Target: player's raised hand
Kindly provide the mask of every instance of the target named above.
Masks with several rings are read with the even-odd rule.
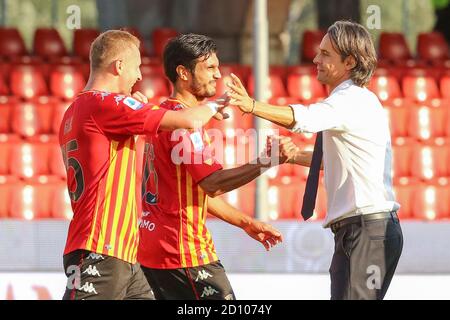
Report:
[[[251,237],[257,241],[263,244],[267,251],[268,251],[274,246],[283,241],[282,234],[276,229],[270,225],[266,223],[260,221],[252,220],[252,222],[244,228],[244,231]]]
[[[239,78],[235,74],[231,73],[232,82],[226,83],[230,90],[229,91],[230,100],[229,104],[239,107],[241,111],[248,113],[252,112],[254,104],[254,100],[249,96],[244,86]]]
[[[148,98],[142,93],[138,91],[137,91],[132,94],[132,96],[133,98],[145,104],[149,103],[148,102]]]

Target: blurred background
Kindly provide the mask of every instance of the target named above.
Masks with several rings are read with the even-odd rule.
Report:
[[[166,41],[180,33],[194,32],[211,36],[218,43],[222,77],[218,84],[218,95],[223,93],[231,71],[240,76],[250,93],[255,95],[255,60],[254,15],[256,2],[243,0],[0,0],[0,299],[61,299],[66,281],[62,265],[62,254],[72,213],[65,183],[66,176],[57,137],[62,115],[76,94],[82,90],[89,74],[89,46],[100,31],[123,28],[140,37],[143,79],[134,87],[148,96],[154,104],[170,96],[171,87],[162,70],[161,55]],[[450,285],[450,189],[450,9],[449,0],[267,0],[267,41],[268,53],[266,86],[262,98],[274,104],[313,103],[327,97],[327,91],[317,80],[312,60],[327,28],[338,19],[350,19],[365,25],[373,36],[379,57],[379,65],[368,88],[378,95],[390,120],[394,157],[393,178],[406,243],[387,299],[450,299],[450,293],[444,289]],[[242,231],[212,218],[207,221],[220,256],[239,299],[329,299],[328,272],[334,245],[331,231],[322,229],[322,221],[326,213],[326,197],[323,185],[319,187],[318,204],[312,220],[305,223],[300,220],[300,208],[308,170],[299,166],[283,165],[264,174],[264,189],[256,188],[255,181],[222,197],[248,214],[272,223],[284,233],[285,242],[268,253]],[[230,120],[210,123],[207,127],[221,129],[224,134],[224,167],[237,166],[244,152],[246,160],[255,148],[251,139],[237,135],[236,129],[254,128],[253,118],[233,112]],[[274,125],[266,125],[290,137],[303,149],[313,148],[314,135],[294,135]]]

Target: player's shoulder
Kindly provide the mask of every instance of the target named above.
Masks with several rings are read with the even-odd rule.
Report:
[[[169,98],[161,103],[160,106],[163,110],[164,109],[175,111],[180,110],[184,108],[183,104],[179,101],[178,100]]]

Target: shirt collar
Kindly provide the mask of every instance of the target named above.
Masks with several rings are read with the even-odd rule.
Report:
[[[331,95],[340,90],[346,89],[347,88],[355,84],[354,83],[351,79],[349,79],[340,83],[330,94]]]

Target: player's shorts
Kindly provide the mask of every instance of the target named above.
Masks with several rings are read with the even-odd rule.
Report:
[[[111,300],[134,299],[143,299],[154,300],[153,293],[141,269],[139,264],[132,264],[111,256],[102,255],[83,250],[76,250],[64,256],[63,258],[65,273],[68,278],[66,290],[62,300],[83,300],[88,299]]]
[[[157,300],[234,300],[235,296],[230,283],[227,277],[223,266],[219,261],[205,265],[196,267],[173,269],[158,269],[142,267],[145,275],[152,289]]]

